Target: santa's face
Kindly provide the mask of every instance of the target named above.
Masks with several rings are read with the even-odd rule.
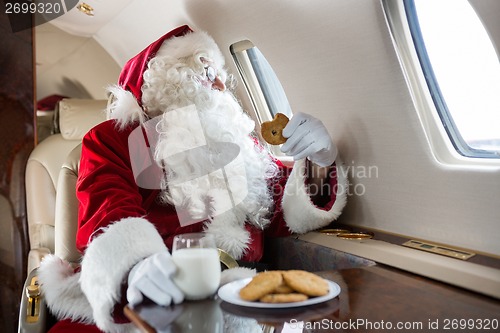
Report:
[[[225,94],[233,95],[226,90],[228,78],[226,71],[204,54],[204,52],[197,55],[180,59],[174,58],[167,56],[156,57],[149,62],[148,67],[143,76],[144,80],[142,88],[142,103],[150,116],[154,116],[159,115],[167,111],[184,107],[194,104],[200,110],[211,106],[207,103],[214,103],[213,99],[218,95]]]
[[[155,152],[155,160],[164,167],[167,175],[162,185],[162,197],[166,202],[175,206],[178,212],[183,211],[182,216],[189,215],[192,222],[211,219],[226,212],[237,210],[241,219],[246,219],[246,215],[256,215],[255,224],[265,224],[263,217],[271,204],[266,181],[276,173],[276,165],[264,150],[257,147],[251,136],[255,124],[243,110],[231,92],[225,89],[224,80],[226,74],[207,58],[200,57],[197,62],[187,60],[183,63],[166,58],[155,59],[144,76],[146,87],[143,91],[143,101],[149,112],[154,111],[162,118],[158,123],[157,129],[159,136]],[[193,152],[207,155],[197,157]]]

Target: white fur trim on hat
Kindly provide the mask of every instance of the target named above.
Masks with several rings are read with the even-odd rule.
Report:
[[[191,56],[201,52],[206,54],[216,65],[218,68],[222,68],[225,64],[225,60],[218,46],[215,42],[214,39],[205,32],[202,31],[198,32],[192,32],[180,37],[174,37],[165,41],[157,52],[156,57],[167,56],[173,57],[179,59]]]
[[[302,234],[325,226],[339,217],[347,201],[347,179],[345,173],[340,170],[341,164],[337,158],[336,166],[337,168],[337,193],[336,200],[330,210],[323,210],[314,205],[307,190],[305,170],[305,159],[299,160],[295,162],[292,172],[286,184],[282,204],[284,216],[287,225],[292,232]]]
[[[108,106],[108,118],[116,120],[119,127],[122,128],[131,123],[138,121],[141,123],[145,122],[147,117],[145,113],[138,103],[134,95],[130,92],[117,85],[112,85],[107,88],[107,91],[113,95],[113,99],[111,105]]]

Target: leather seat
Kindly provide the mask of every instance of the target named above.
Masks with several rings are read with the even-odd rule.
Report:
[[[39,143],[31,153],[26,166],[26,193],[27,215],[30,249],[28,256],[28,272],[39,266],[40,262],[44,255],[55,251],[55,238],[54,233],[55,217],[56,195],[60,170],[69,153],[80,144],[83,137],[92,127],[106,119],[105,109],[107,104],[107,100],[63,99],[58,105],[58,126],[60,133],[51,135]]]
[[[68,155],[61,167],[57,182],[56,194],[54,211],[55,217],[51,238],[54,238],[54,244],[50,244],[54,249],[54,253],[61,258],[73,263],[79,262],[81,255],[76,248],[76,237],[78,214],[78,201],[75,192],[78,173],[81,151],[81,144],[78,144]],[[37,271],[36,267],[30,271],[24,285],[25,294],[22,295],[19,317],[18,330],[19,333],[44,333],[48,329],[50,325],[48,309],[45,304],[45,300],[39,289]],[[40,256],[45,253],[35,250]]]
[[[75,190],[81,151],[81,141],[84,135],[94,126],[106,119],[105,111],[107,104],[107,100],[65,99],[59,102],[57,113],[57,123],[54,127],[59,133],[51,135],[38,144],[32,152],[28,160],[26,168],[26,190],[28,226],[30,241],[30,251],[28,257],[28,276],[25,282],[24,289],[26,293],[21,296],[18,332],[45,332],[46,328],[48,313],[44,300],[39,291],[36,270],[45,254],[54,253],[60,257],[74,263],[80,259],[80,253],[76,250],[75,239],[77,225],[78,203]]]

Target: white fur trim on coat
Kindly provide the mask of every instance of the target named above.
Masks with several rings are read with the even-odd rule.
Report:
[[[251,269],[246,267],[236,267],[228,269],[227,269],[221,272],[221,278],[219,286],[220,287],[237,280],[254,277],[257,273],[255,269]]]
[[[326,226],[340,215],[346,203],[347,197],[347,179],[345,174],[341,169],[341,163],[337,160],[336,164],[337,170],[337,193],[336,200],[330,210],[323,210],[314,205],[307,190],[306,181],[306,175],[305,158],[295,162],[292,172],[286,184],[282,204],[284,216],[287,225],[292,232],[302,234]]]
[[[52,313],[59,319],[69,318],[77,322],[83,322],[88,324],[93,323],[92,310],[88,301],[80,288],[79,281],[80,273],[74,273],[74,270],[68,262],[53,255],[46,255],[38,269],[38,276],[42,292],[45,298],[47,304]]]
[[[213,218],[211,222],[205,224],[205,232],[214,236],[217,246],[225,250],[230,255],[237,260],[242,258],[247,248],[250,241],[250,235],[245,226],[245,215],[241,216],[240,212],[233,209]]]
[[[94,320],[98,327],[106,332],[129,332],[134,324],[115,324],[111,315],[115,304],[121,300],[121,286],[131,268],[141,260],[155,253],[167,250],[161,237],[153,224],[143,218],[124,218],[106,228],[103,233],[93,239],[86,251],[82,261],[81,268],[80,285],[92,308]]]

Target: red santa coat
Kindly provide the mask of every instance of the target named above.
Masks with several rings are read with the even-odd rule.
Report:
[[[40,278],[43,284],[47,302],[58,318],[70,318],[96,324],[101,330],[125,332],[135,330],[130,324],[115,323],[112,312],[122,298],[122,283],[133,266],[143,258],[170,247],[173,237],[178,234],[203,230],[203,223],[180,226],[176,210],[171,206],[159,203],[157,199],[160,190],[141,188],[137,185],[131,165],[128,146],[128,136],[139,123],[120,130],[113,119],[94,127],[84,138],[77,187],[77,195],[80,202],[77,247],[84,253],[80,272],[74,273],[69,265],[52,256],[46,257],[40,269]],[[325,226],[339,216],[346,202],[346,180],[343,172],[334,172],[330,180],[331,189],[339,189],[331,193],[330,200],[322,207],[317,207],[311,200],[306,187],[305,160],[296,161],[293,170],[278,163],[280,169],[279,178],[273,184],[274,207],[270,224],[264,231],[250,224],[244,225],[250,234],[250,242],[241,259],[249,261],[257,261],[263,256],[263,236],[283,236],[292,233],[303,233]]]
[[[157,199],[159,189],[145,189],[138,186],[131,166],[128,143],[129,136],[136,126],[130,126],[122,130],[115,129],[114,121],[108,121],[96,127],[84,138],[77,187],[77,195],[80,203],[79,212],[79,226],[77,236],[77,247],[83,253],[93,237],[97,235],[110,224],[124,218],[135,217],[141,217],[152,223],[158,231],[167,247],[171,248],[173,237],[178,234],[202,231],[204,223],[200,222],[182,227],[179,223],[176,209],[171,205],[161,204]],[[275,207],[271,220],[271,225],[263,231],[254,225],[247,224],[246,228],[249,232],[251,241],[246,252],[241,259],[247,261],[259,261],[263,253],[263,236],[282,236],[289,235],[290,231],[285,222],[281,205],[285,184],[291,169],[284,166],[278,162],[280,170],[278,179],[273,182],[274,202],[278,203]],[[335,202],[336,194],[333,192],[329,207]],[[332,185],[336,184],[336,179],[332,179]]]

